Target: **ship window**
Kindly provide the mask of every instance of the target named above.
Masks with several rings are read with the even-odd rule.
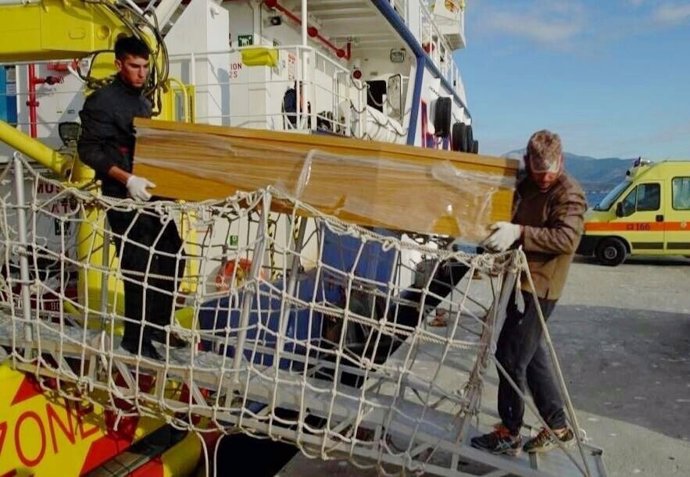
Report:
[[[678,210],[690,210],[690,177],[677,177],[672,179],[672,208]]]

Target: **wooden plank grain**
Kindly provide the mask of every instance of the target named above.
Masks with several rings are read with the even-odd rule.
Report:
[[[138,132],[134,172],[157,183],[156,194],[177,199],[194,200],[222,199],[240,191],[251,191],[271,186],[278,187],[296,198],[340,219],[367,226],[377,226],[421,233],[460,236],[475,239],[483,237],[490,222],[510,219],[514,182],[518,162],[514,160],[323,135],[312,135],[137,119],[135,123]]]

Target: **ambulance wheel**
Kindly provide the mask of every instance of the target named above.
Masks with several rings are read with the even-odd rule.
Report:
[[[626,245],[619,239],[614,237],[610,237],[602,240],[596,248],[595,255],[598,260],[602,265],[609,266],[616,266],[621,264],[625,259],[627,254]]]

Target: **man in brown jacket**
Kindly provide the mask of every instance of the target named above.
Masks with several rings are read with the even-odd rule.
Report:
[[[567,425],[562,396],[556,383],[549,355],[544,342],[537,306],[541,308],[544,318],[548,319],[561,295],[572,258],[580,240],[586,208],[585,196],[579,185],[564,172],[562,148],[559,135],[542,129],[531,136],[524,159],[527,175],[517,186],[515,210],[512,223],[500,222],[494,225],[492,234],[484,241],[484,247],[494,251],[504,251],[514,246],[522,245],[537,292],[538,305],[535,301],[525,276],[521,279],[524,308],[520,310],[514,293],[506,309],[506,318],[497,343],[496,359],[523,393],[528,388],[542,418],[564,445],[573,444],[575,435]],[[543,452],[559,447],[546,428],[522,446],[520,434],[524,413],[524,401],[503,374],[499,371],[498,408],[502,422],[493,432],[471,439],[472,446],[495,453],[517,455],[521,448],[527,452]]]

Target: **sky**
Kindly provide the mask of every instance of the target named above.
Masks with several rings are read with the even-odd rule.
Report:
[[[565,151],[585,156],[630,158],[639,156],[656,161],[667,159],[690,159],[690,0],[467,0],[465,14],[466,48],[455,53],[455,59],[464,81],[475,137],[480,142],[480,154],[499,155],[524,147],[531,133],[540,129],[549,129],[561,135]]]

